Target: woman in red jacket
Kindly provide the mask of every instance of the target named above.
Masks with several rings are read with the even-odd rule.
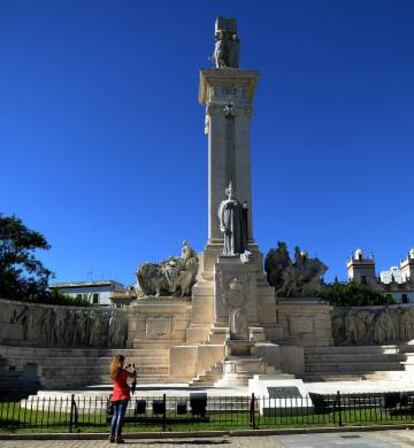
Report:
[[[111,435],[109,441],[112,443],[124,443],[122,436],[122,428],[125,414],[128,402],[130,399],[130,388],[127,382],[128,378],[136,379],[136,373],[135,369],[131,372],[123,368],[125,359],[123,355],[118,355],[113,360],[111,364],[110,371],[111,378],[114,384],[111,400],[114,406],[114,412],[111,423]]]

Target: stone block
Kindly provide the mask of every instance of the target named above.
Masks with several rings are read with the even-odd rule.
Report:
[[[314,412],[314,406],[305,385],[302,380],[292,378],[288,378],[284,375],[255,375],[249,382],[249,394],[254,393],[258,398],[260,415],[265,416],[290,415],[293,411],[295,415],[302,414],[308,414]]]
[[[250,356],[254,354],[255,342],[248,340],[231,340],[229,339],[225,341],[225,357],[228,358],[232,356]]]
[[[182,378],[186,378],[190,379],[195,377],[197,373],[197,356],[198,348],[196,344],[191,346],[176,346],[170,348],[170,357],[169,376],[172,377]]]
[[[300,345],[279,345],[280,363],[280,369],[284,372],[293,374],[298,375],[303,374],[305,370],[305,366],[304,347]]]
[[[209,295],[199,295],[198,292],[194,292],[193,297],[191,317],[191,324],[212,324],[214,320],[214,313],[213,294]]]
[[[265,360],[268,364],[276,369],[281,369],[281,360],[280,349],[279,345],[267,342],[260,342],[255,344],[255,354]]]
[[[198,345],[197,364],[197,374],[204,372],[216,363],[221,362],[224,356],[224,346],[221,344],[217,345],[209,344],[204,345]]]
[[[278,299],[278,316],[280,325],[283,329],[283,336],[280,340],[281,343],[293,344],[295,345],[299,344],[310,347],[315,346],[329,346],[333,345],[331,326],[331,316],[333,307],[320,300],[311,298],[307,299]]]
[[[210,325],[196,324],[192,325],[186,331],[186,342],[189,343],[203,343],[207,341],[209,333],[210,327]]]

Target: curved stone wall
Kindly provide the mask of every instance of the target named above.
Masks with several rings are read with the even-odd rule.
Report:
[[[395,306],[357,307],[338,307],[334,308],[332,316],[332,335],[336,345],[382,345],[407,342],[414,338],[414,305],[393,305]]]
[[[60,346],[65,347],[116,348],[122,348],[126,346],[128,327],[127,315],[125,311],[106,308],[59,306],[38,304],[26,302],[19,302],[0,299],[0,345],[18,345],[44,347]]]

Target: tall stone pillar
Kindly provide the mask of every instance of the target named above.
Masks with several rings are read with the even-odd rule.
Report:
[[[248,220],[248,232],[249,242],[253,244],[252,203],[250,157],[250,120],[252,112],[252,103],[255,89],[259,76],[258,71],[250,71],[231,68],[201,70],[200,77],[199,102],[206,106],[206,120],[205,131],[208,137],[208,245],[222,244],[223,236],[220,230],[217,215],[218,206],[225,196],[225,189],[231,181],[235,190],[235,194],[240,202],[246,201],[249,209]]]

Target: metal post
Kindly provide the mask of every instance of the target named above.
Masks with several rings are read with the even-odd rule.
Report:
[[[163,432],[166,431],[166,395],[164,392],[163,397],[163,408],[162,425],[162,430]]]
[[[255,412],[255,397],[254,393],[252,393],[250,405],[250,425],[252,429],[256,429]]]
[[[341,405],[341,398],[340,393],[341,392],[337,391],[337,395],[338,411],[338,424],[339,426],[343,426],[342,420]]]
[[[71,397],[70,411],[69,426],[69,431],[71,434],[73,427],[74,413],[75,405],[74,394],[72,394]]]

